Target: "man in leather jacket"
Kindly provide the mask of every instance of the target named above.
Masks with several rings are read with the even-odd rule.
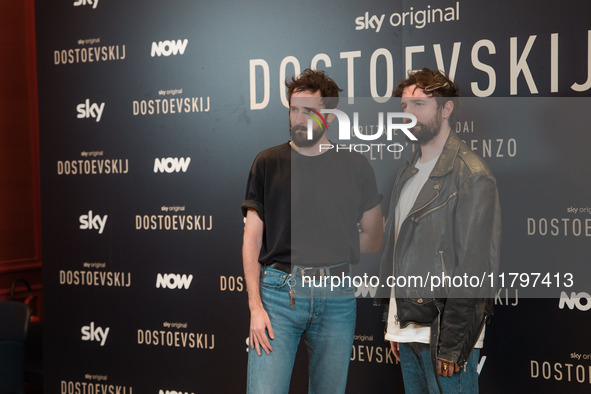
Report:
[[[456,122],[458,87],[441,72],[424,69],[409,73],[409,78],[399,84],[393,95],[400,97],[403,110],[416,116],[418,124],[411,129],[419,146],[402,166],[397,175],[390,203],[380,267],[381,283],[389,283],[390,300],[387,314],[386,339],[390,340],[394,355],[400,361],[406,393],[476,393],[478,389],[477,363],[483,342],[485,324],[492,314],[494,291],[490,283],[498,271],[501,233],[500,207],[495,179],[485,162],[455,135],[451,127]]]

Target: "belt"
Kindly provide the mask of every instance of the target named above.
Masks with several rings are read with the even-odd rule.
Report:
[[[328,276],[334,276],[349,275],[350,271],[350,263],[344,263],[328,266],[310,267],[292,266],[290,263],[274,262],[266,266],[279,270],[288,274],[292,273],[294,267],[295,267],[295,272],[297,276],[321,277]]]

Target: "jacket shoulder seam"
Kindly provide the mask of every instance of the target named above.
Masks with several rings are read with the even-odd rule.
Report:
[[[488,167],[482,158],[478,156],[466,147],[462,147],[458,153],[459,159],[464,163],[466,167],[472,175],[481,174],[490,174]]]

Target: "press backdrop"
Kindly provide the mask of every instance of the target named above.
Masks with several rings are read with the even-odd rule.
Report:
[[[284,80],[310,66],[324,70],[343,87],[342,97],[387,97],[409,69],[427,67],[445,70],[460,86],[468,108],[454,130],[489,164],[497,177],[503,215],[503,268],[506,272],[551,274],[545,293],[524,297],[533,284],[504,283],[496,298],[495,318],[487,328],[481,363],[481,393],[582,393],[591,391],[591,291],[585,271],[591,251],[591,209],[589,116],[591,83],[591,6],[590,2],[441,0],[249,1],[155,1],[70,0],[36,2],[42,190],[46,393],[236,393],[245,391],[249,316],[241,263],[243,220],[240,210],[250,166],[258,151],[289,140]],[[381,310],[371,305],[372,290],[361,286],[355,344],[352,350],[348,393],[403,392],[400,371],[383,337]],[[373,149],[364,153],[376,170],[380,191],[388,198],[396,169],[413,148],[397,136],[404,149],[400,155]],[[307,381],[305,348],[301,349],[292,379],[293,393],[305,393]],[[364,257],[356,272],[376,272],[377,254]],[[365,130],[376,124],[378,119],[363,119]],[[567,272],[574,272],[573,283],[568,282]],[[392,99],[392,111],[400,110]]]

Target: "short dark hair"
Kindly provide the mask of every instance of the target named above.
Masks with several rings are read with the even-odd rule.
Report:
[[[435,98],[440,109],[446,102],[451,100],[454,104],[454,109],[449,119],[451,124],[456,122],[458,119],[459,105],[459,101],[455,98],[460,96],[459,91],[459,87],[446,75],[440,71],[436,70],[431,70],[427,68],[422,68],[421,70],[415,71],[410,70],[408,74],[408,78],[402,81],[394,91],[393,94],[396,97],[402,97],[402,93],[405,88],[413,85],[424,90],[425,94],[429,95]]]
[[[288,98],[291,103],[291,97],[294,92],[310,91],[311,92],[320,91],[324,105],[328,109],[332,109],[337,107],[339,99],[338,98],[340,89],[334,80],[327,76],[324,71],[315,70],[307,68],[298,76],[293,76],[290,81],[286,81],[285,84],[288,89]]]

